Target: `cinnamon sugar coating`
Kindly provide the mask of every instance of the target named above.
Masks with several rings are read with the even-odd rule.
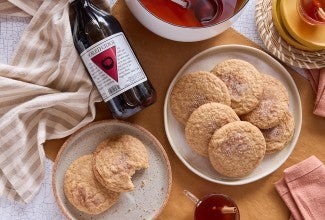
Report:
[[[214,74],[220,78],[226,85],[229,91],[231,98],[231,106],[238,115],[242,115],[249,112],[255,108],[258,104],[262,95],[263,91],[262,77],[260,72],[251,64],[243,60],[237,59],[229,59],[224,61],[217,64],[211,71]]]
[[[289,96],[287,90],[281,82],[275,78],[267,74],[263,74],[263,81],[264,89],[262,97],[260,102],[256,108],[250,112],[245,115],[241,116],[241,119],[250,122],[261,129],[266,129],[274,127],[279,124],[284,117],[285,117],[285,113],[289,111]]]
[[[225,125],[216,131],[213,135],[209,144],[209,158],[212,165],[216,171],[225,176],[235,178],[243,177],[251,173],[261,162],[265,155],[266,145],[263,135],[257,127],[248,122],[242,121],[235,121]]]
[[[114,192],[107,189],[102,186],[96,179],[93,173],[92,168],[92,155],[84,155],[76,160],[72,162],[72,163],[67,170],[64,177],[64,191],[65,195],[68,200],[74,207],[83,212],[89,214],[98,214],[106,210],[116,203],[119,198],[120,193]]]
[[[206,103],[212,102],[216,102],[221,103],[226,105],[230,105],[230,96],[227,88],[225,84],[217,77],[209,72],[205,71],[200,71],[182,76],[176,83],[171,93],[170,98],[170,106],[174,116],[181,123],[185,125],[192,112],[197,108],[202,105]]]
[[[93,160],[93,171],[95,176],[100,183],[105,187],[113,191],[120,192],[131,191],[135,188],[131,179],[136,170],[144,169],[149,167],[149,159],[148,154],[146,148],[142,142],[138,139],[130,135],[120,135],[109,139],[102,141],[97,147],[94,153]]]
[[[236,114],[229,106],[219,103],[208,103],[201,106],[195,110],[193,112],[190,116],[186,124],[185,131],[185,137],[188,144],[194,151],[203,156],[208,156],[208,145],[212,136],[217,129],[230,122],[237,121],[241,120]]]
[[[294,132],[294,125],[295,127],[294,119],[291,113],[290,112],[286,112],[284,117],[277,126],[276,126],[272,128],[261,130],[266,141],[266,153],[269,154],[277,152],[281,150],[286,147],[287,144],[292,140]]]

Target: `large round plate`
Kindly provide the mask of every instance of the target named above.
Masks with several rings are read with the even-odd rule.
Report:
[[[255,181],[264,177],[276,170],[280,165],[284,163],[291,153],[297,141],[300,132],[302,116],[301,107],[301,103],[297,88],[293,80],[290,75],[283,66],[270,56],[260,50],[246,46],[234,45],[213,47],[198,54],[191,59],[182,67],[169,86],[165,100],[164,109],[164,116],[165,130],[169,141],[174,151],[181,161],[192,171],[203,178],[210,181],[227,185],[239,185],[249,183]],[[207,158],[199,155],[189,148],[186,142],[184,132],[184,128],[174,117],[171,111],[169,102],[170,94],[177,80],[183,75],[200,70],[210,71],[217,63],[230,58],[240,59],[245,60],[253,64],[259,71],[273,76],[281,81],[287,89],[290,97],[290,111],[294,114],[295,128],[295,132],[292,140],[285,149],[277,153],[265,156],[261,164],[248,176],[238,179],[232,179],[223,177],[215,171]]]
[[[158,140],[150,133],[142,127],[132,124],[115,120],[108,120],[92,123],[77,132],[66,141],[60,150],[54,165],[52,183],[55,196],[57,202],[64,214],[69,219],[137,219],[151,219],[157,216],[165,205],[169,196],[172,178],[170,164],[167,155]],[[94,151],[97,145],[103,140],[121,134],[128,134],[137,138],[143,142],[147,149],[149,157],[149,168],[144,170],[138,171],[133,175],[132,180],[135,186],[134,191],[122,193],[118,202],[106,211],[98,215],[88,215],[81,212],[74,208],[65,197],[63,189],[63,181],[65,172],[70,164],[76,159],[83,155],[90,154]]]

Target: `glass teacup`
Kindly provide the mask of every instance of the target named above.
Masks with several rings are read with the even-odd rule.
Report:
[[[299,14],[303,20],[309,24],[314,25],[325,25],[325,0],[297,0],[297,9]]]
[[[228,196],[223,194],[209,194],[200,199],[198,198],[193,194],[187,190],[183,190],[184,194],[195,203],[196,207],[195,206],[194,219],[197,220],[217,220],[215,219],[222,220],[239,220],[240,216],[238,207],[234,201]]]

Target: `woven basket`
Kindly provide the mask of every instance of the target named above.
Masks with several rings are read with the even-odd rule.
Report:
[[[306,51],[298,49],[286,42],[279,34],[273,22],[272,17],[272,0],[257,0],[255,10],[255,18],[257,29],[262,40],[268,50],[275,56],[282,61],[293,66],[301,68],[310,69],[316,69],[320,68],[325,67],[325,50],[315,51]]]

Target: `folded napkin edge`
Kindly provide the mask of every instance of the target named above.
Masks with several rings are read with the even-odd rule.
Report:
[[[289,191],[286,183],[284,179],[285,178],[281,178],[281,179],[274,183],[276,189],[278,193],[281,197],[286,194],[290,192]]]
[[[323,165],[325,165],[314,155],[313,155],[308,158],[284,170],[284,179],[286,182],[287,183],[291,182],[301,177],[306,175],[316,169]]]

